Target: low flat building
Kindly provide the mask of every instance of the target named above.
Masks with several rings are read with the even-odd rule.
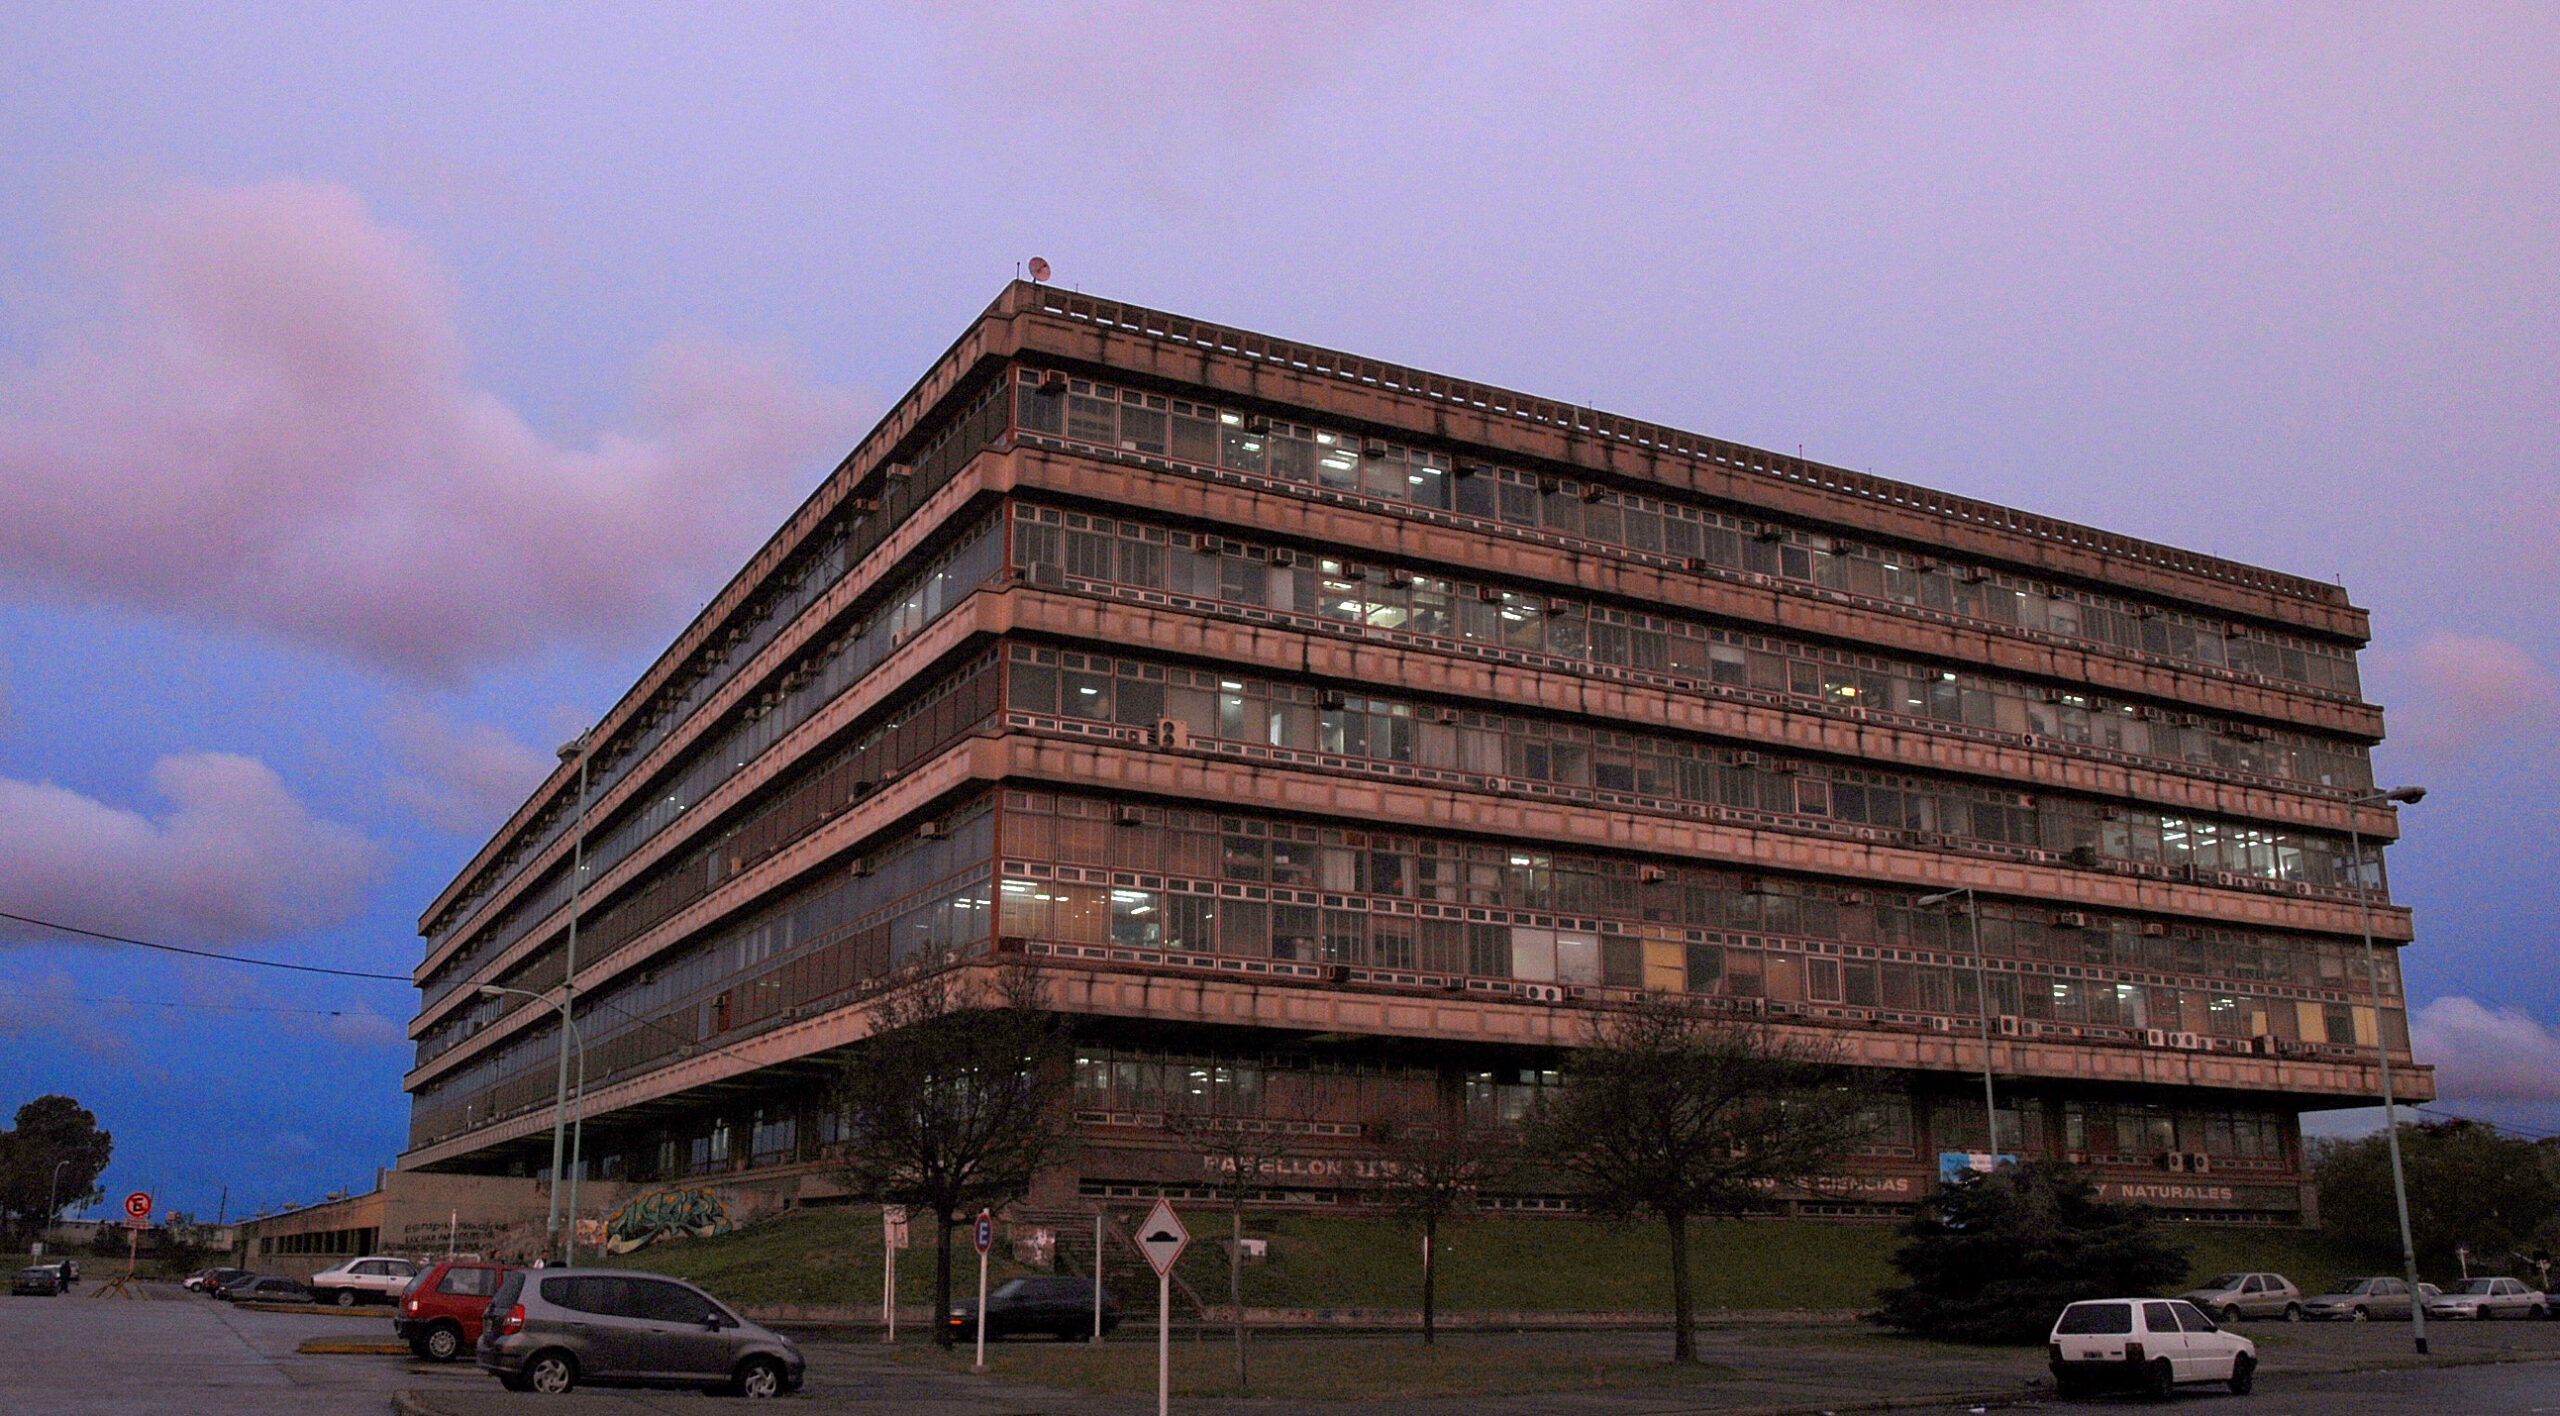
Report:
[[[585,1051],[588,1173],[637,1186],[716,1183],[803,1204],[837,1196],[830,1058],[866,1037],[867,1001],[895,971],[1037,961],[1076,1027],[1070,1160],[1040,1182],[1034,1209],[1203,1191],[1219,1166],[1161,1124],[1168,1109],[1206,1104],[1267,1117],[1294,1146],[1266,1167],[1265,1203],[1326,1208],[1361,1204],[1377,1119],[1437,1107],[1521,1114],[1595,1013],[1650,990],[1685,994],[1837,1042],[1888,1084],[1868,1146],[1829,1183],[1772,1207],[1851,1216],[1906,1209],[1954,1157],[1997,1152],[2079,1160],[2115,1195],[2203,1219],[2292,1223],[2311,1204],[2297,1113],[2375,1102],[2386,1047],[2405,1101],[2433,1094],[2408,1047],[2397,954],[2415,935],[2381,873],[2395,813],[2369,799],[2382,719],[2357,677],[2368,620],[2339,587],[1481,384],[1028,283],[1006,287],[425,910],[406,1172],[535,1176],[546,1167],[559,1040],[554,1009],[476,989],[573,990]],[[1521,1210],[1569,1208],[1564,1195],[1497,1196]],[[1972,913],[1921,901],[1971,890]]]

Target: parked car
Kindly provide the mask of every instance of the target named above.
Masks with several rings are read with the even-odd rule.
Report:
[[[53,1265],[29,1265],[18,1270],[13,1279],[11,1296],[56,1296],[68,1290],[69,1284],[58,1267]]]
[[[2355,1321],[2409,1319],[2412,1312],[2411,1293],[2405,1281],[2397,1278],[2378,1276],[2346,1281],[2335,1290],[2303,1300],[2305,1317],[2314,1319]]]
[[[506,1274],[517,1271],[511,1266],[475,1261],[447,1261],[430,1266],[404,1289],[398,1300],[393,1329],[420,1358],[440,1362],[453,1361],[477,1348],[483,1317]]]
[[[2424,1301],[2425,1311],[2430,1318],[2485,1320],[2506,1317],[2540,1320],[2550,1316],[2546,1296],[2514,1278],[2472,1278],[2457,1284],[2453,1289]]]
[[[408,1260],[383,1256],[367,1256],[349,1261],[314,1274],[308,1283],[315,1301],[349,1308],[363,1302],[392,1302],[417,1275],[420,1266]]]
[[[2131,1389],[2166,1399],[2178,1384],[2223,1381],[2235,1395],[2252,1391],[2257,1360],[2254,1342],[2219,1328],[2197,1305],[2181,1300],[2129,1298],[2075,1302],[2062,1311],[2049,1336],[2049,1364],[2059,1396],[2074,1397],[2101,1390]]]
[[[691,1284],[659,1275],[619,1270],[565,1268],[505,1273],[485,1315],[476,1349],[477,1364],[511,1390],[559,1393],[582,1382],[708,1387],[748,1397],[773,1397],[799,1388],[804,1376],[804,1358],[791,1340],[744,1319]]]
[[[2191,1302],[2225,1325],[2242,1318],[2280,1317],[2289,1322],[2302,1320],[2301,1291],[2284,1275],[2262,1272],[2236,1272],[2217,1275],[2196,1288],[2177,1296],[2181,1300]]]
[[[1022,1277],[1009,1280],[988,1294],[988,1339],[993,1340],[1025,1333],[1054,1335],[1062,1340],[1081,1340],[1093,1332],[1094,1281],[1071,1277]],[[945,1323],[962,1340],[974,1340],[978,1305],[973,1297],[952,1307]],[[1119,1318],[1116,1302],[1106,1288],[1102,1295],[1102,1326],[1105,1334],[1117,1326]]]
[[[216,1276],[208,1279],[203,1290],[209,1296],[219,1299],[228,1297],[233,1287],[262,1276],[255,1271],[238,1269],[217,1271]]]
[[[219,1296],[234,1302],[307,1303],[313,1301],[312,1294],[300,1283],[290,1278],[274,1275],[259,1275],[253,1274],[225,1285]]]

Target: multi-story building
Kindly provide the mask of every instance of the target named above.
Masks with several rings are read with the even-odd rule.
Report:
[[[2116,1193],[2207,1217],[2292,1220],[2309,1204],[2297,1113],[2376,1100],[2380,1046],[2409,1061],[2396,953],[2413,931],[2380,875],[2394,813],[2364,802],[2382,716],[2358,691],[2366,617],[2335,587],[1564,404],[1030,284],[1014,284],[971,326],[425,911],[408,1169],[538,1174],[549,1161],[555,1010],[474,988],[558,989],[574,910],[590,1175],[638,1182],[702,1176],[816,1200],[831,1191],[828,1057],[864,1036],[866,999],[894,969],[1033,959],[1076,1024],[1073,1161],[1042,1183],[1040,1201],[1197,1190],[1216,1166],[1159,1123],[1169,1104],[1263,1110],[1296,1140],[1268,1169],[1275,1203],[1356,1203],[1368,1122],[1432,1104],[1518,1111],[1599,1009],[1648,989],[1702,994],[1835,1039],[1889,1082],[1868,1152],[1799,1209],[1859,1213],[1916,1199],[1948,1153],[1985,1149],[1984,1047],[1999,1095],[1998,1150],[2081,1159]],[[2359,927],[2368,910],[2384,964],[2368,973]],[[1971,888],[1979,915],[1919,900]]]

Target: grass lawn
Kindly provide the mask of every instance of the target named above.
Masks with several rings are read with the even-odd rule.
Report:
[[[1427,1348],[1415,1337],[1387,1339],[1256,1339],[1249,1348],[1250,1391],[1240,1393],[1233,1383],[1232,1348],[1221,1340],[1177,1339],[1171,1349],[1173,1391],[1182,1396],[1286,1395],[1307,1400],[1465,1394],[1502,1394],[1657,1387],[1720,1381],[1740,1375],[1735,1368],[1710,1363],[1679,1364],[1622,1357],[1597,1359],[1573,1352],[1569,1341],[1524,1348],[1515,1341],[1498,1346],[1473,1344],[1459,1338]],[[1101,1346],[1012,1342],[989,1345],[988,1371],[996,1380],[1095,1393],[1142,1394],[1155,1390],[1157,1352],[1150,1341],[1115,1341]],[[899,1359],[971,1371],[972,1353],[965,1345],[946,1355],[930,1345],[901,1349]]]
[[[1443,1310],[1668,1310],[1670,1303],[1666,1247],[1660,1226],[1561,1218],[1485,1219],[1444,1232],[1440,1245],[1439,1301]],[[600,1263],[675,1274],[741,1304],[877,1304],[881,1270],[880,1227],[876,1209],[797,1210],[764,1219],[733,1235],[665,1242]],[[1862,1308],[1896,1278],[1888,1261],[1899,1240],[1889,1225],[1796,1221],[1716,1221],[1692,1225],[1692,1252],[1702,1316],[1721,1309]],[[1419,1303],[1419,1239],[1386,1221],[1303,1215],[1256,1215],[1247,1233],[1269,1239],[1269,1259],[1245,1272],[1245,1298],[1253,1307],[1414,1309]],[[2191,1280],[2234,1269],[2279,1271],[2310,1293],[2362,1268],[2315,1231],[2170,1224],[2167,1232],[2191,1249]],[[1226,1291],[1222,1217],[1205,1205],[1185,1215],[1197,1238],[1180,1267],[1183,1278],[1208,1301],[1221,1301]],[[933,1287],[930,1235],[921,1225],[900,1261],[901,1302],[929,1303]],[[975,1292],[975,1254],[957,1233],[952,1277],[956,1296]],[[1000,1248],[990,1268],[993,1283],[1022,1272]],[[1142,1216],[1134,1209],[1120,1217],[1125,1228]]]

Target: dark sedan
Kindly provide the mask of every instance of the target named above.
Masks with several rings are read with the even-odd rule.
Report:
[[[989,1294],[987,1335],[991,1341],[1015,1334],[1049,1334],[1063,1340],[1081,1340],[1093,1333],[1094,1281],[1086,1278],[1030,1277],[1011,1279]],[[973,1298],[954,1305],[946,1319],[946,1326],[963,1340],[974,1340],[977,1304]],[[1109,1333],[1118,1323],[1117,1305],[1107,1289],[1102,1292],[1102,1331]]]
[[[239,1302],[290,1303],[308,1303],[312,1301],[312,1294],[302,1283],[289,1278],[272,1275],[251,1275],[224,1285],[218,1296],[224,1299]]]
[[[56,1265],[34,1265],[18,1270],[13,1280],[12,1296],[56,1296],[68,1289],[69,1283],[62,1270]]]

